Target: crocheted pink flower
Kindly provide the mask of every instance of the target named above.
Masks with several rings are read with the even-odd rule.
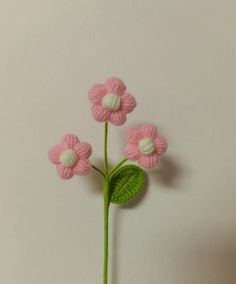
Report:
[[[92,149],[90,144],[86,143],[81,143],[78,138],[78,137],[72,134],[66,134],[63,138],[60,144],[56,145],[48,151],[48,156],[51,162],[56,165],[56,168],[59,176],[63,179],[69,179],[76,175],[80,175],[82,176],[88,174],[91,168],[91,165],[88,159],[92,153]]]
[[[149,168],[153,167],[158,163],[160,155],[164,153],[167,149],[167,144],[166,140],[158,135],[157,130],[155,126],[151,124],[146,124],[140,127],[129,128],[126,133],[126,139],[128,143],[125,148],[125,154],[127,158],[133,160],[137,160],[139,164],[145,168]]]
[[[109,121],[115,125],[120,125],[124,124],[127,118],[127,114],[133,111],[136,106],[136,102],[133,96],[125,92],[126,91],[126,87],[122,80],[114,77],[109,79],[103,84],[96,84],[90,89],[88,94],[90,102],[93,104],[92,108],[92,112],[94,119],[100,122]]]

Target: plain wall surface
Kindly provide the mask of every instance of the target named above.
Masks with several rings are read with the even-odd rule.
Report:
[[[161,135],[167,138],[169,147],[158,168],[148,172],[148,185],[138,199],[123,207],[115,206],[111,208],[110,284],[236,284],[236,165],[235,161],[236,87],[235,81],[236,61],[236,2],[211,0],[121,0],[117,1],[61,0],[18,0],[6,1],[0,3],[0,238],[0,284],[82,284],[102,283],[103,247],[103,203],[100,177],[95,173],[66,181],[60,180],[47,157],[47,150],[59,141],[65,133],[75,133],[84,141],[90,142],[95,150],[91,159],[94,164],[101,164],[103,147],[103,125],[93,120],[86,92],[94,82],[102,82],[110,76],[120,76],[139,103],[137,109],[128,116],[128,122],[123,126],[110,128],[109,155],[112,164],[121,159],[124,145],[123,133],[127,127],[146,122],[156,124]]]

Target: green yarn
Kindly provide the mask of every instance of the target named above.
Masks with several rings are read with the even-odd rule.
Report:
[[[103,278],[103,284],[108,284],[108,273],[109,251],[109,212],[110,202],[118,204],[124,203],[136,196],[142,188],[144,184],[144,171],[139,167],[134,165],[130,165],[124,166],[123,165],[127,160],[126,158],[122,160],[110,171],[109,170],[108,155],[107,151],[108,145],[108,124],[109,123],[105,122],[104,129],[104,157],[105,171],[100,170],[100,169],[93,165],[93,168],[103,176],[104,184],[103,188],[104,200],[104,255]]]
[[[109,204],[110,206],[109,197],[109,182],[108,177],[105,177],[104,180],[104,222],[104,258],[103,277],[103,283],[106,284],[108,283],[108,266],[109,248]]]
[[[104,131],[104,158],[105,166],[104,187],[103,191],[104,197],[104,257],[103,278],[103,284],[107,284],[108,282],[108,267],[109,247],[109,207],[110,203],[109,198],[110,194],[109,179],[108,174],[109,176],[108,152],[107,154],[108,134],[108,122],[105,122]]]
[[[108,159],[107,147],[108,141],[108,122],[105,122],[104,131],[104,154],[105,170],[105,174],[107,175],[109,170]]]
[[[110,187],[111,197],[110,201],[113,203],[120,204],[124,203],[135,197],[140,191],[143,187],[144,183],[144,171],[139,167],[135,165],[128,165],[122,167],[113,174],[110,179]]]

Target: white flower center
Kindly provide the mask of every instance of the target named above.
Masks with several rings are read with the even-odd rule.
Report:
[[[155,151],[156,147],[152,139],[147,137],[142,139],[139,142],[139,149],[141,153],[141,154],[145,155],[149,155],[153,153]]]
[[[121,104],[121,101],[119,96],[113,93],[110,93],[106,94],[103,98],[102,102],[103,108],[104,106],[107,110],[111,111],[115,111],[119,109]]]
[[[59,159],[62,165],[66,167],[70,167],[74,165],[75,164],[77,160],[77,156],[75,152],[71,149],[66,149],[68,150],[64,150],[61,154]]]

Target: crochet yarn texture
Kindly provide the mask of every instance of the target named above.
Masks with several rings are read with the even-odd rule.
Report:
[[[88,94],[90,102],[92,103],[92,112],[94,119],[100,122],[109,121],[113,124],[118,126],[124,124],[127,119],[127,114],[133,111],[136,106],[136,101],[133,96],[126,92],[126,87],[123,81],[118,78],[112,77],[103,83],[93,85]]]
[[[126,202],[136,196],[143,187],[144,183],[144,171],[137,166],[133,165],[128,165],[119,169],[116,173],[112,175],[110,180],[111,192],[111,201],[112,203],[121,204]]]
[[[80,142],[79,138],[73,134],[68,134],[63,137],[60,143],[51,148],[48,153],[48,158],[56,167],[57,173],[62,179],[67,180],[71,178],[75,175],[81,176],[86,175],[93,169],[100,175],[103,180],[104,229],[104,253],[103,276],[103,284],[108,284],[109,243],[109,210],[111,203],[118,204],[122,204],[134,198],[143,189],[145,178],[145,172],[141,167],[132,164],[124,165],[130,160],[137,161],[139,165],[145,168],[150,168],[156,166],[160,159],[160,157],[167,149],[167,141],[159,135],[155,126],[151,124],[146,124],[136,127],[132,127],[127,130],[125,136],[127,144],[124,150],[124,156],[112,169],[109,164],[108,153],[108,133],[109,123],[118,126],[124,124],[127,119],[127,114],[132,112],[135,108],[137,103],[134,97],[126,92],[126,87],[123,81],[115,76],[105,81],[105,83],[96,84],[91,87],[88,93],[89,100],[92,104],[91,112],[95,120],[104,123],[104,169],[99,168],[97,165],[91,164],[89,160],[92,153],[92,148],[90,144]]]

